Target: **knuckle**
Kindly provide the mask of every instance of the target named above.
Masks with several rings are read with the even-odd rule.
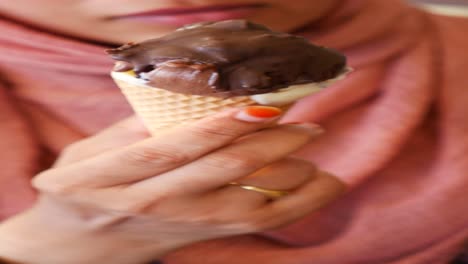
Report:
[[[203,138],[212,139],[213,137],[218,138],[233,138],[238,136],[239,132],[234,129],[219,125],[210,125],[208,126],[200,126],[192,127],[190,130],[191,133],[199,136]]]
[[[300,174],[312,176],[316,174],[317,173],[317,169],[315,165],[310,162],[309,161],[295,158],[288,157],[278,162],[271,165],[271,167],[275,169],[277,171],[279,170],[292,171],[296,172]]]
[[[238,222],[236,226],[237,226],[237,230],[244,233],[255,233],[260,232],[265,230],[265,229],[262,222],[258,221],[258,219],[245,219],[245,220]]]
[[[260,230],[252,225],[246,221],[242,221],[235,219],[231,217],[220,215],[213,214],[209,215],[205,215],[192,217],[191,221],[207,226],[216,227],[217,230],[229,235],[235,234],[239,234],[252,233]]]
[[[148,146],[144,147],[127,151],[124,155],[124,160],[129,162],[143,165],[147,165],[148,163],[163,164],[182,164],[186,163],[190,161],[190,156],[183,152],[172,150],[169,146],[165,146],[153,147]]]
[[[288,222],[280,215],[276,213],[271,214],[258,216],[253,218],[251,222],[251,226],[257,230],[262,231],[274,229],[281,227],[287,224]]]
[[[273,223],[275,220],[270,219],[272,218],[259,216],[252,219],[250,225],[251,223],[252,228],[253,228],[260,231],[266,230],[273,227],[274,226]]]
[[[214,213],[207,214],[206,212],[199,212],[197,216],[192,216],[191,221],[198,223],[201,223],[205,225],[212,226],[223,226],[229,224],[229,220],[219,216]]]
[[[266,225],[268,220],[258,217],[247,219],[238,224],[238,229],[246,233],[255,233],[264,231],[269,229],[269,226]]]
[[[256,156],[251,154],[247,154],[231,152],[218,153],[220,154],[210,156],[207,160],[208,165],[218,168],[232,169],[249,170],[255,170],[259,168],[263,167],[266,162],[261,156]]]
[[[149,206],[148,203],[140,201],[141,202],[135,201],[130,201],[126,200],[128,201],[122,201],[119,203],[109,205],[109,209],[116,212],[124,213],[130,215],[140,215],[144,214]]]
[[[289,162],[291,166],[299,167],[300,168],[308,171],[315,172],[317,169],[315,165],[309,161],[301,159],[295,158],[287,158],[287,162]]]

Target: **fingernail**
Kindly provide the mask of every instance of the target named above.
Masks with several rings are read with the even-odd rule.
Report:
[[[282,110],[278,108],[274,107],[266,106],[249,106],[244,109],[238,113],[235,117],[236,119],[248,122],[266,122],[271,121],[277,118],[282,114]]]
[[[319,169],[317,175],[318,176],[324,178],[326,178],[329,182],[329,186],[333,186],[335,188],[333,188],[337,196],[341,195],[347,192],[349,188],[348,183],[343,179],[329,172],[325,171]]]
[[[292,123],[288,123],[284,125],[291,125],[297,127],[299,127],[307,131],[314,136],[317,136],[322,134],[325,133],[325,129],[321,126],[317,124],[313,123],[299,123],[296,122]]]

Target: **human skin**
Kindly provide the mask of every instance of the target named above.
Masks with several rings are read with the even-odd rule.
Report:
[[[293,5],[290,1],[278,0],[165,0],[140,0],[136,1],[124,0],[16,0],[14,1],[0,1],[0,13],[13,18],[54,31],[92,40],[103,42],[118,44],[134,41],[141,41],[149,38],[153,38],[169,32],[177,28],[177,25],[168,25],[156,20],[152,22],[120,18],[115,17],[154,10],[173,8],[197,8],[218,5],[229,5],[264,4],[264,7],[250,9],[244,14],[240,14],[241,18],[246,18],[255,22],[266,25],[275,30],[284,31],[289,31],[302,26],[321,17],[335,5],[338,0],[311,1],[307,0],[295,0]],[[215,15],[201,18],[216,19]]]
[[[318,136],[320,129],[312,125],[289,125],[273,126],[272,120],[252,119],[259,122],[239,120],[237,109],[195,123],[189,127],[179,128],[160,138],[150,138],[136,118],[125,120],[91,137],[76,143],[64,150],[54,167],[36,176],[32,185],[38,190],[39,199],[30,209],[0,224],[0,259],[21,263],[117,263],[143,263],[186,245],[209,239],[260,232],[288,224],[336,199],[344,191],[344,185],[331,175],[321,171],[307,161],[291,158],[290,154]],[[156,37],[173,30],[176,26],[122,19],[107,19],[110,16],[171,7],[192,7],[226,3],[247,3],[239,1],[66,0],[17,0],[13,1],[0,1],[0,12],[7,16],[57,32],[90,40],[117,44]],[[281,0],[262,1],[268,5],[252,12],[248,18],[277,30],[288,31],[319,18],[333,6],[336,1],[320,1],[298,0],[292,6]],[[273,202],[261,194],[247,191],[235,186],[226,186],[233,181],[271,189],[295,189],[291,194]],[[230,169],[226,170],[226,164],[230,164]]]
[[[345,187],[337,178],[319,170],[309,162],[289,157],[296,150],[320,135],[321,130],[317,125],[305,124],[273,125],[274,118],[252,118],[248,110],[230,110],[188,125],[171,130],[156,137],[149,137],[144,128],[135,117],[125,120],[92,137],[76,143],[67,148],[52,169],[43,172],[34,179],[33,184],[40,193],[38,201],[32,208],[0,224],[0,257],[16,263],[46,264],[65,263],[73,264],[90,263],[143,263],[163,256],[171,251],[196,242],[229,236],[261,232],[274,229],[292,222],[328,204],[343,193]],[[275,200],[268,199],[265,195],[228,185],[233,182],[278,190],[290,190],[290,194]]]

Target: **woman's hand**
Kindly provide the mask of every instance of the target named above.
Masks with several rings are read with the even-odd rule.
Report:
[[[199,241],[228,236],[258,232],[276,228],[291,222],[325,205],[343,192],[344,186],[334,177],[319,171],[311,163],[288,156],[320,133],[320,128],[313,125],[273,125],[274,116],[278,116],[280,111],[269,108],[249,108],[242,110],[231,110],[188,125],[166,131],[155,137],[149,137],[137,123],[135,118],[124,121],[94,136],[74,144],[65,150],[53,168],[40,174],[33,180],[33,184],[40,193],[40,198],[34,207],[0,226],[0,255],[23,263],[140,263],[159,257],[172,250]],[[228,185],[232,182],[276,190],[290,190],[290,194],[274,200],[260,193],[243,189],[238,186]]]

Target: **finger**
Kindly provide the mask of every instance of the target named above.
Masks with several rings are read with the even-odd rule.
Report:
[[[237,215],[243,214],[264,205],[270,199],[262,194],[244,190],[236,186],[227,186],[216,190],[215,189],[203,194],[193,195],[173,196],[164,203],[158,203],[153,207],[146,208],[147,212],[160,213],[169,212],[182,215],[186,215],[193,212],[193,215],[200,215],[215,214],[220,219],[235,219]],[[292,190],[306,183],[316,172],[315,166],[308,162],[303,160],[292,158],[285,158],[257,171],[253,174],[247,177],[238,180],[239,183],[273,189]]]
[[[93,187],[113,186],[132,182],[157,175],[168,170],[176,168],[194,160],[243,136],[271,125],[274,120],[280,116],[281,110],[271,107],[261,107],[248,107],[242,110],[230,110],[190,124],[172,129],[158,135],[115,151],[110,151],[89,159],[68,166],[57,175],[69,174],[68,179],[60,179],[59,184],[80,184]],[[48,173],[48,178],[53,177],[54,173]],[[42,180],[39,177],[36,181]]]
[[[203,192],[224,186],[256,171],[271,163],[284,158],[301,147],[319,134],[322,130],[318,130],[316,125],[284,125],[264,130],[251,135],[236,142],[226,147],[211,153],[201,158],[196,161],[158,176],[144,180],[129,186],[129,189],[138,192],[150,194],[169,192],[182,194],[194,192]]]
[[[101,152],[111,149],[128,145],[149,137],[149,133],[147,129],[142,121],[139,117],[134,115],[128,118],[124,119],[92,136],[85,141],[88,146],[94,146],[99,145]]]
[[[70,145],[62,151],[61,155],[54,165],[56,167],[71,163],[97,155],[109,150],[128,145],[147,138],[149,134],[142,122],[137,116],[131,116],[131,117],[124,119],[92,136],[78,142]]]
[[[316,167],[309,162],[303,160],[292,158],[286,158],[259,170],[250,176],[237,180],[240,184],[258,187],[273,190],[283,190],[292,191],[302,186],[312,179],[316,172]],[[238,186],[226,186],[226,187],[206,193],[203,197],[204,203],[208,204],[212,204],[219,207],[219,204],[230,205],[219,209],[219,211],[227,211],[223,214],[235,214],[247,211],[264,205],[265,202],[270,201],[269,197],[257,192],[243,189]]]
[[[316,167],[308,161],[296,158],[288,157],[259,170],[251,175],[247,177],[237,180],[238,183],[242,184],[255,186],[268,189],[281,190],[293,190],[310,180],[316,172]],[[238,189],[237,187],[232,189]]]
[[[270,229],[279,227],[293,222],[325,206],[339,197],[345,192],[345,184],[331,174],[321,171],[307,184],[288,195],[281,198],[271,203],[267,204],[263,207],[255,211],[252,211],[252,215],[246,216],[250,219],[248,221],[256,223],[255,229]]]

